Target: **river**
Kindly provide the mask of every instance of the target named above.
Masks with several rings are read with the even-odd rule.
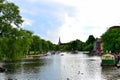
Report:
[[[101,67],[101,60],[100,56],[92,56],[85,54],[82,53],[84,52],[78,52],[78,54],[73,54],[65,52],[63,52],[59,54],[42,57],[39,59],[33,59],[23,60],[22,62],[6,63],[0,63],[0,65],[6,68],[7,70],[6,72],[0,73],[0,80],[120,80],[120,69],[112,66],[113,67],[108,66],[104,67]],[[64,54],[62,57],[61,54]]]

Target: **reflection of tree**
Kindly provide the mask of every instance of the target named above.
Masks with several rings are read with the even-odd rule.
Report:
[[[42,66],[43,64],[41,60],[39,59],[35,59],[33,60],[26,60],[22,62],[18,62],[8,63],[6,63],[2,66],[7,69],[7,72],[5,73],[9,74],[13,74],[22,73],[22,70],[26,72],[27,70],[31,70],[39,68],[39,66]],[[38,71],[40,70],[35,70]]]
[[[21,63],[19,61],[18,63],[14,62],[15,63],[6,63],[2,66],[7,69],[7,72],[5,73],[10,74],[15,74],[19,72],[21,72]]]
[[[103,75],[105,79],[110,80],[116,80],[120,78],[120,74],[118,69],[116,69],[116,67],[111,66],[107,67],[109,66],[103,66],[102,69],[102,75]],[[117,74],[117,75],[116,76],[116,74]]]
[[[24,72],[22,73],[39,73],[40,66],[44,65],[43,64],[41,60],[39,59],[34,59],[30,60],[26,60],[24,64],[21,66],[23,66],[23,70]]]
[[[5,77],[5,80],[10,80],[8,79],[12,80],[15,80],[20,79],[20,80],[24,78],[26,75],[30,76],[30,74],[35,74],[40,72],[40,66],[44,65],[43,64],[42,60],[38,59],[33,59],[29,60],[25,60],[20,62],[4,63],[3,66],[3,67],[7,69],[6,73],[5,71],[5,76],[2,77]]]

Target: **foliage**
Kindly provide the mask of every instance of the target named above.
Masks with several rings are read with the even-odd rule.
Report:
[[[45,41],[45,40],[40,38],[39,36],[35,35],[34,34],[32,43],[30,47],[30,51],[34,51],[34,54],[38,54],[43,53],[54,50],[54,44],[53,44],[49,41]]]
[[[68,51],[76,51],[74,50],[82,51],[83,49],[83,42],[77,39],[78,40],[70,41],[72,42],[62,44],[58,46],[59,48],[59,50]]]
[[[87,38],[86,44],[89,44],[94,43],[95,39],[93,35],[89,35],[88,40]]]
[[[31,51],[34,51],[34,54],[36,54],[38,50],[38,53],[43,52],[41,50],[42,46],[40,37],[38,36],[33,36],[33,40],[30,48]]]
[[[93,35],[90,35],[87,40],[84,46],[84,49],[82,50],[88,51],[92,51],[93,50],[93,46],[95,39]]]
[[[1,58],[6,59],[4,60],[12,61],[18,59],[20,59],[23,55],[24,57],[25,53],[29,50],[29,46],[30,46],[32,40],[31,38],[32,32],[30,31],[19,29],[19,28],[23,21],[21,15],[20,17],[19,7],[17,6],[13,3],[9,3],[8,1],[4,0],[0,0],[0,54]],[[16,25],[16,28],[13,28],[15,27]],[[13,26],[14,24],[14,27]]]
[[[6,60],[10,61],[14,60],[19,59],[23,56],[26,55],[27,51],[28,52],[32,39],[31,37],[30,39],[31,35],[27,32],[29,31],[23,30],[19,30],[15,28],[11,29],[11,34],[7,36],[1,37],[0,38],[0,42],[1,46],[0,44],[1,51],[0,49],[0,54],[2,54],[2,57],[3,55],[5,59],[6,57]]]
[[[111,28],[107,30],[102,36],[103,45],[104,51],[109,51],[116,52],[120,52],[120,28]]]
[[[57,50],[68,51],[85,51],[83,50],[89,51],[93,50],[93,44],[95,40],[94,36],[92,35],[90,35],[85,43],[77,39],[73,41],[67,43],[63,43],[59,45],[57,45]]]
[[[93,44],[91,43],[89,44],[88,44],[84,47],[84,51],[92,51],[93,49]]]
[[[0,24],[2,24],[1,27],[3,27],[7,24],[10,25],[14,24],[15,25],[18,27],[20,26],[20,23],[21,25],[23,21],[21,15],[20,17],[19,7],[17,6],[13,3],[9,3],[8,1],[4,0],[0,0]]]

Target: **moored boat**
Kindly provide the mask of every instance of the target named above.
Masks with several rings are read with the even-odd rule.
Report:
[[[108,53],[102,55],[102,60],[101,64],[102,66],[107,65],[114,65],[112,66],[116,65],[115,57],[114,54]]]

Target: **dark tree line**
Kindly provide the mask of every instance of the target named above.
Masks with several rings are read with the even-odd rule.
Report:
[[[92,51],[93,49],[93,44],[95,40],[94,36],[92,35],[90,35],[86,41],[87,42],[82,42],[82,41],[77,39],[73,41],[67,43],[63,43],[59,45],[58,46],[58,50],[69,51]]]

